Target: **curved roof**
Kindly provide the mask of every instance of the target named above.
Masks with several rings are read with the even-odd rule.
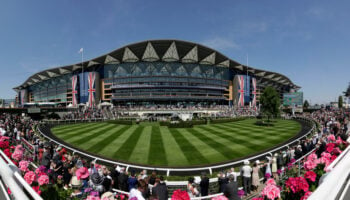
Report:
[[[115,64],[127,62],[136,62],[140,61],[149,62],[159,61],[170,62],[195,63],[220,66],[223,67],[228,67],[245,73],[248,71],[250,75],[256,76],[259,82],[272,85],[289,86],[295,89],[299,89],[300,87],[296,85],[287,77],[281,74],[255,68],[241,64],[231,59],[219,52],[203,45],[186,41],[176,40],[149,40],[127,45],[111,52],[93,59],[71,65],[63,66],[45,70],[32,75],[23,84],[13,89],[20,89],[48,79],[76,71],[81,69],[83,64],[85,70],[86,69],[101,64]]]

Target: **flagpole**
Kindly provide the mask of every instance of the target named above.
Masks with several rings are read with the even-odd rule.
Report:
[[[247,66],[246,71],[247,69],[246,82],[246,90],[248,95],[248,52],[246,55]]]

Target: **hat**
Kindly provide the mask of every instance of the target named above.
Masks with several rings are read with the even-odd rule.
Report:
[[[102,194],[101,199],[107,198],[109,200],[115,200],[114,195],[112,192],[106,192]]]
[[[76,170],[76,175],[79,180],[81,179],[85,179],[89,177],[89,173],[87,168],[86,167],[82,167]]]
[[[302,148],[301,145],[298,145],[297,148]]]
[[[83,164],[81,160],[79,160],[81,159],[77,160],[76,165],[77,168],[79,168],[83,167]]]
[[[248,160],[244,160],[244,164],[247,165],[249,165],[249,161]]]
[[[104,179],[104,178],[97,173],[93,173],[91,176],[91,180],[94,185],[101,185]]]
[[[274,156],[278,156],[278,153],[275,153]]]
[[[255,161],[257,165],[258,164],[261,162],[258,160]]]
[[[73,176],[71,179],[71,183],[72,187],[79,188],[83,185],[82,184],[81,180],[78,179],[77,176]]]
[[[56,148],[56,151],[60,151],[62,148],[63,147],[59,146]]]

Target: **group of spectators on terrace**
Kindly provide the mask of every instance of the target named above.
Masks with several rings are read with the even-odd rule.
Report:
[[[29,140],[35,148],[34,158],[30,155],[22,155],[21,161],[36,162],[39,166],[37,170],[47,175],[51,184],[60,184],[62,188],[72,190],[71,197],[85,198],[89,195],[100,197],[111,197],[108,199],[114,199],[113,188],[118,189],[122,191],[129,192],[129,198],[135,197],[138,199],[168,199],[168,191],[164,177],[157,175],[156,170],[149,175],[144,170],[138,174],[134,171],[128,171],[123,167],[101,165],[92,161],[85,160],[76,154],[72,154],[65,149],[52,143],[46,142],[33,132],[32,127],[38,123],[27,117],[4,113],[0,115],[0,132],[2,137],[8,137],[12,145],[25,145],[21,139]],[[249,194],[257,189],[261,184],[260,179],[263,178],[267,179],[272,176],[276,181],[283,173],[285,168],[309,152],[315,150],[318,156],[325,151],[326,145],[330,140],[330,136],[338,137],[345,141],[347,140],[348,120],[348,114],[341,111],[319,111],[304,117],[311,117],[320,123],[322,128],[309,138],[301,141],[298,145],[291,147],[286,150],[274,153],[271,157],[267,157],[266,161],[253,161],[253,168],[248,161],[244,161],[244,166],[238,171],[233,168],[218,174],[219,192],[223,192],[229,199],[238,199],[238,178],[242,179],[242,185],[244,189],[244,194]],[[201,195],[204,196],[208,194],[209,180],[203,173],[200,181],[195,183],[193,179],[189,179],[187,189],[188,195],[192,197]],[[20,160],[13,160],[18,163]]]

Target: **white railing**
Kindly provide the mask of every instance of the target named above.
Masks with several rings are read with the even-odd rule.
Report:
[[[96,161],[100,161],[114,165],[118,165],[125,166],[127,171],[130,168],[152,170],[150,171],[154,170],[166,172],[167,176],[169,176],[170,172],[174,172],[205,171],[209,171],[210,174],[212,174],[213,169],[224,168],[240,164],[243,164],[243,160],[237,160],[239,161],[230,162],[223,164],[206,167],[181,168],[169,168],[153,167],[137,165],[120,162],[115,161],[103,158],[97,157],[81,151],[75,148],[66,145],[56,141],[42,132],[38,125],[38,130],[40,134],[50,141],[52,141],[59,145],[68,149],[74,153],[77,153],[84,156]],[[314,122],[312,119],[304,118],[295,118],[298,119],[308,121],[314,124],[313,125],[312,128],[304,135],[297,138],[290,142],[279,147],[277,147],[267,152],[257,155],[249,157],[244,160],[248,160],[252,161],[264,156],[268,155],[272,156],[274,152],[281,150],[279,149],[288,148],[292,144],[310,135],[314,131],[316,127]]]
[[[0,152],[0,164],[1,186],[1,190],[3,193],[7,186],[10,190],[12,195],[4,194],[3,195],[6,199],[27,200],[31,199],[38,200],[43,200],[32,188],[23,178],[19,173],[19,169],[13,163],[6,155],[1,149]],[[23,187],[25,190],[30,196],[29,196],[24,192]],[[8,190],[5,190],[6,194]]]
[[[350,182],[349,178],[350,174],[350,146],[348,146],[326,169],[327,172],[322,183],[313,193],[309,198],[311,200],[320,200],[337,199],[341,200],[346,199],[345,195],[350,188],[349,186]],[[347,142],[350,143],[350,138],[348,138]],[[350,134],[350,130],[347,133],[348,136]],[[350,122],[347,126],[350,127]]]

